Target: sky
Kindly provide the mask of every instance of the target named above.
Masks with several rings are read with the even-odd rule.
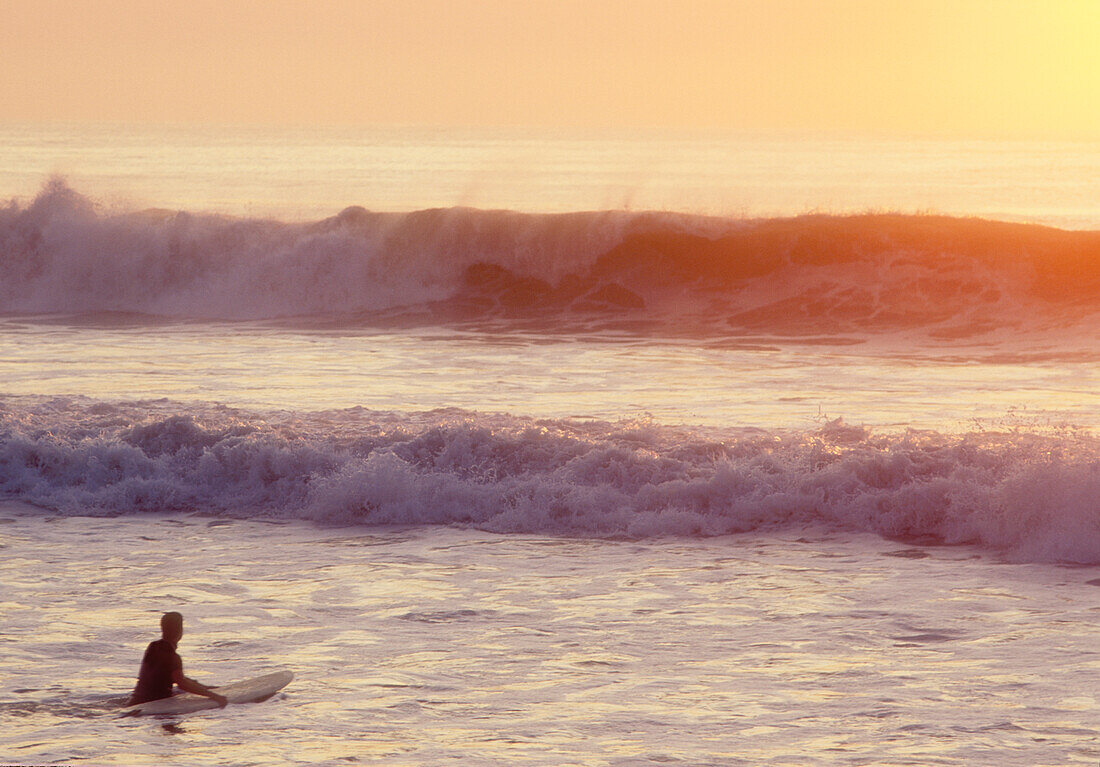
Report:
[[[650,128],[734,130],[759,134],[842,133],[906,136],[1100,138],[1100,0],[254,0],[0,0],[0,121],[365,126],[390,125],[612,129]]]

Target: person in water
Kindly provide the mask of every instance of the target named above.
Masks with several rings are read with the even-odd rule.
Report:
[[[137,684],[127,705],[134,705],[173,696],[173,683],[185,691],[211,698],[222,708],[228,703],[227,699],[210,688],[184,676],[182,668],[182,661],[175,648],[183,634],[183,616],[177,612],[167,612],[161,618],[162,639],[149,643],[142,660]]]

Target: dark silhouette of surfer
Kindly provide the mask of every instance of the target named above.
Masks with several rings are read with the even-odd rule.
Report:
[[[175,649],[183,633],[183,616],[177,612],[167,612],[161,618],[162,639],[149,643],[142,660],[138,680],[128,705],[134,705],[173,696],[173,684],[186,691],[210,698],[223,708],[228,703],[227,699],[210,688],[184,676],[181,659]]]

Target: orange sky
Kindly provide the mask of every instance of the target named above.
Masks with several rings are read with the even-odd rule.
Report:
[[[1100,138],[1100,0],[349,0],[0,0],[0,121],[63,120],[232,124],[443,125],[623,128],[646,126],[788,133],[814,131],[912,135],[1057,137]]]

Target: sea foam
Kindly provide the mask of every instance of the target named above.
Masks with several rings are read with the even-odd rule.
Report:
[[[1100,440],[1077,432],[980,432],[958,435],[921,431],[882,435],[835,420],[812,430],[702,429],[645,423],[535,419],[452,410],[407,414],[354,409],[313,413],[257,412],[165,401],[114,403],[77,398],[15,397],[0,404],[0,493],[65,514],[107,516],[190,511],[221,516],[316,520],[339,525],[461,525],[493,532],[623,537],[698,536],[806,529],[873,533],[923,543],[974,544],[1020,560],[1100,563],[1100,523],[1094,501],[1100,494]]]

